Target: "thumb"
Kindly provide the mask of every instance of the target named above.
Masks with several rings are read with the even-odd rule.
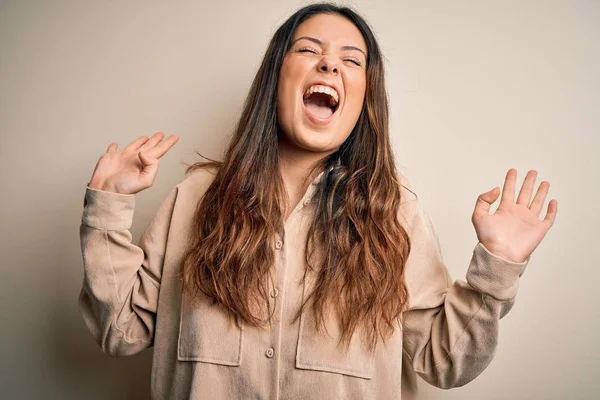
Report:
[[[473,215],[473,219],[475,219],[485,215],[489,215],[489,211],[491,206],[497,199],[500,193],[500,187],[496,187],[491,190],[487,192],[480,194],[477,199]]]

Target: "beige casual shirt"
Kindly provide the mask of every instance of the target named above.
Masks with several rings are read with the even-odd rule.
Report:
[[[285,235],[273,238],[276,283],[271,292],[271,300],[275,308],[275,321],[271,328],[264,329],[230,323],[221,305],[212,305],[204,298],[193,308],[181,294],[180,268],[196,205],[214,177],[208,170],[195,170],[170,192],[145,230],[136,246],[129,231],[134,213],[135,195],[124,195],[86,188],[80,232],[85,277],[78,304],[85,322],[103,351],[112,356],[127,356],[154,346],[151,391],[153,399],[413,399],[416,393],[416,373],[431,384],[444,388],[461,386],[478,376],[492,360],[498,341],[498,321],[511,309],[517,293],[519,280],[528,262],[514,263],[492,254],[480,243],[476,244],[464,281],[452,282],[443,262],[437,235],[412,186],[402,177],[402,200],[398,214],[412,239],[412,250],[406,264],[406,280],[410,299],[403,326],[397,326],[394,335],[372,353],[363,349],[356,334],[348,351],[338,345],[339,332],[333,319],[326,321],[328,329],[316,333],[311,307],[293,324],[292,317],[311,288],[311,280],[303,284],[305,241],[313,209],[311,198],[324,173],[314,180],[285,223]]]

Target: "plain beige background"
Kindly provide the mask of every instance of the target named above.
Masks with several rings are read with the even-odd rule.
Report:
[[[101,353],[78,314],[77,299],[83,276],[78,234],[85,188],[96,162],[112,140],[122,147],[137,137],[160,131],[180,134],[181,140],[163,160],[155,186],[138,195],[133,232],[135,241],[169,190],[183,178],[184,162],[197,160],[194,150],[219,158],[272,32],[302,3],[295,0],[275,1],[1,1],[0,5],[0,75],[1,261],[0,396],[4,399],[148,399],[151,350],[130,358],[112,359]],[[593,399],[600,394],[599,310],[600,142],[600,1],[379,1],[350,2],[372,23],[386,56],[388,85],[391,100],[392,134],[399,168],[413,180],[438,230],[446,263],[454,279],[463,279],[476,239],[470,218],[477,195],[502,184],[507,169],[517,167],[519,188],[527,169],[535,169],[552,184],[549,197],[559,199],[558,221],[532,257],[513,310],[503,321],[498,352],[488,369],[466,387],[442,392],[420,380],[422,399]]]

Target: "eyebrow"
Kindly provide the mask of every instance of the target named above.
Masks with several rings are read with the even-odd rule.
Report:
[[[316,38],[308,36],[305,36],[298,38],[292,42],[292,46],[293,45],[298,41],[303,39],[307,40],[322,46],[323,42],[320,40]],[[362,53],[365,57],[366,58],[367,56],[365,52],[361,49],[355,46],[349,45],[347,45],[340,48],[344,51],[358,51]]]

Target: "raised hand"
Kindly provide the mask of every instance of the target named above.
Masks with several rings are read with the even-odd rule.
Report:
[[[159,166],[159,160],[180,138],[176,135],[172,135],[163,141],[164,132],[157,132],[149,138],[145,136],[140,137],[128,145],[121,151],[117,152],[118,144],[113,142],[109,146],[105,154],[101,156],[97,163],[91,179],[88,185],[91,188],[123,194],[134,194],[151,186],[154,182]]]
[[[477,199],[472,219],[478,239],[490,252],[502,258],[515,262],[522,262],[528,259],[553,224],[557,214],[558,202],[553,198],[548,204],[547,211],[543,220],[538,219],[550,186],[549,182],[542,180],[532,202],[531,199],[533,188],[537,175],[537,171],[531,169],[526,175],[516,203],[514,199],[517,170],[512,168],[507,172],[500,203],[494,214],[489,214],[490,207],[495,201],[500,193],[499,186],[481,195]]]

